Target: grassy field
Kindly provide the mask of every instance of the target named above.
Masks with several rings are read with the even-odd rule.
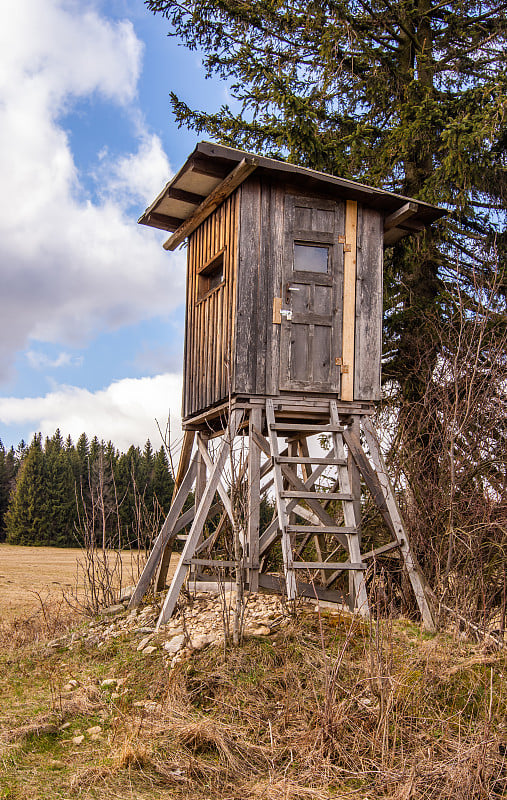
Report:
[[[345,615],[299,610],[289,626],[265,636],[251,636],[236,650],[215,646],[190,654],[171,671],[160,647],[149,655],[138,651],[139,634],[130,629],[98,646],[85,636],[111,622],[76,618],[57,605],[20,620],[12,596],[14,622],[0,622],[0,799],[5,800],[121,800],[346,800],[499,800],[507,797],[507,657],[489,644],[466,642],[446,632],[431,636],[406,619],[370,623]],[[25,558],[38,589],[72,580],[72,551],[47,552],[48,567],[41,571],[40,549]],[[2,560],[2,574],[27,591],[22,576],[10,575]],[[12,556],[14,573],[22,561]],[[118,684],[103,683],[105,678],[116,679]]]
[[[78,597],[83,595],[83,572],[79,565],[83,563],[83,550],[76,548],[28,547],[10,545],[2,543],[0,547],[0,619],[11,619],[29,616],[41,610],[41,601],[51,604],[62,599],[62,593],[69,595],[77,593]],[[124,552],[122,556],[122,583],[124,587],[135,583],[138,572],[137,553]]]

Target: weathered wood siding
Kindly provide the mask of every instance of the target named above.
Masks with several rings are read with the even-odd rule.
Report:
[[[377,211],[360,206],[358,210],[358,226],[356,288],[356,319],[355,340],[354,399],[368,401],[380,399],[381,393],[382,320],[383,316],[383,216]]]
[[[277,394],[279,390],[278,382],[280,325],[273,325],[273,298],[280,295],[284,241],[284,208],[285,186],[266,180],[262,180],[254,174],[242,185],[239,195],[239,259],[237,293],[237,315],[234,384],[236,393],[251,395]]]
[[[340,361],[343,346],[341,324],[343,310],[344,204],[339,198],[321,198],[255,173],[189,237],[183,411],[185,418],[194,415],[233,395],[258,396],[313,392],[336,397],[340,390]],[[382,214],[358,204],[355,296],[350,317],[354,326],[350,368],[353,372],[353,401],[370,401],[380,398],[380,369],[382,334]],[[331,268],[329,274],[318,276],[291,271],[294,241],[321,243],[329,246]],[[224,281],[204,295],[199,290],[199,272],[222,250],[223,256]],[[278,297],[283,308],[292,307],[294,323],[273,324],[273,300]],[[296,289],[287,303],[289,284]],[[308,342],[299,341],[307,335]]]
[[[237,262],[237,195],[233,194],[189,237],[187,265],[187,295],[184,366],[183,417],[188,417],[226,398],[229,394],[231,355],[233,351]],[[223,259],[223,279],[216,287],[204,292],[200,281],[201,269],[218,256]]]

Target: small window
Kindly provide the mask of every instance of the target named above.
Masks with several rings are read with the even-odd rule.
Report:
[[[211,292],[218,287],[224,282],[224,251],[221,251],[199,271],[198,280],[198,300],[202,299]]]
[[[329,247],[310,244],[302,244],[296,243],[294,246],[294,270],[299,271],[306,271],[324,273],[328,273]]]

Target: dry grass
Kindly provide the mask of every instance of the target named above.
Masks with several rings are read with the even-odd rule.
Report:
[[[78,643],[69,649],[48,652],[38,632],[34,640],[4,652],[0,670],[3,704],[0,721],[4,749],[0,775],[0,797],[33,800],[40,797],[156,800],[169,797],[178,800],[310,800],[314,798],[352,798],[360,800],[494,800],[507,796],[507,655],[445,636],[427,636],[414,624],[404,621],[369,624],[336,615],[321,618],[306,612],[289,628],[273,636],[253,638],[226,654],[219,647],[200,651],[170,673],[160,651],[149,657],[137,652],[134,636],[109,641],[102,649]],[[125,677],[125,693],[115,699],[99,685],[101,677]],[[103,730],[97,742],[86,733],[95,724]],[[72,676],[79,684],[70,692],[61,688]],[[82,744],[72,743],[78,733],[85,734]]]

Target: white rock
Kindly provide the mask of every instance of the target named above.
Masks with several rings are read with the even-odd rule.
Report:
[[[97,734],[101,733],[102,729],[101,726],[97,725],[98,726],[93,726],[87,729],[86,732],[89,735]]]
[[[157,647],[153,645],[151,645],[144,648],[143,653],[148,655],[154,653],[157,649]]]
[[[261,626],[249,628],[247,632],[252,635],[257,636],[262,636],[269,635],[271,631],[269,627],[265,625],[259,625]]]
[[[136,587],[134,586],[127,586],[122,592],[120,598],[121,601],[125,601],[130,600],[134,592]]]
[[[84,735],[80,735],[72,738],[72,742],[76,745],[80,745],[84,740]]]
[[[171,654],[175,654],[179,652],[183,645],[184,639],[184,634],[180,634],[165,642],[163,646],[166,651]]]
[[[191,641],[191,645],[194,650],[200,650],[207,646],[211,644],[215,641],[215,637],[211,634],[201,634],[193,637]]]
[[[153,637],[153,634],[150,634],[141,640],[141,641],[137,647],[137,651],[142,651],[149,643]]]

